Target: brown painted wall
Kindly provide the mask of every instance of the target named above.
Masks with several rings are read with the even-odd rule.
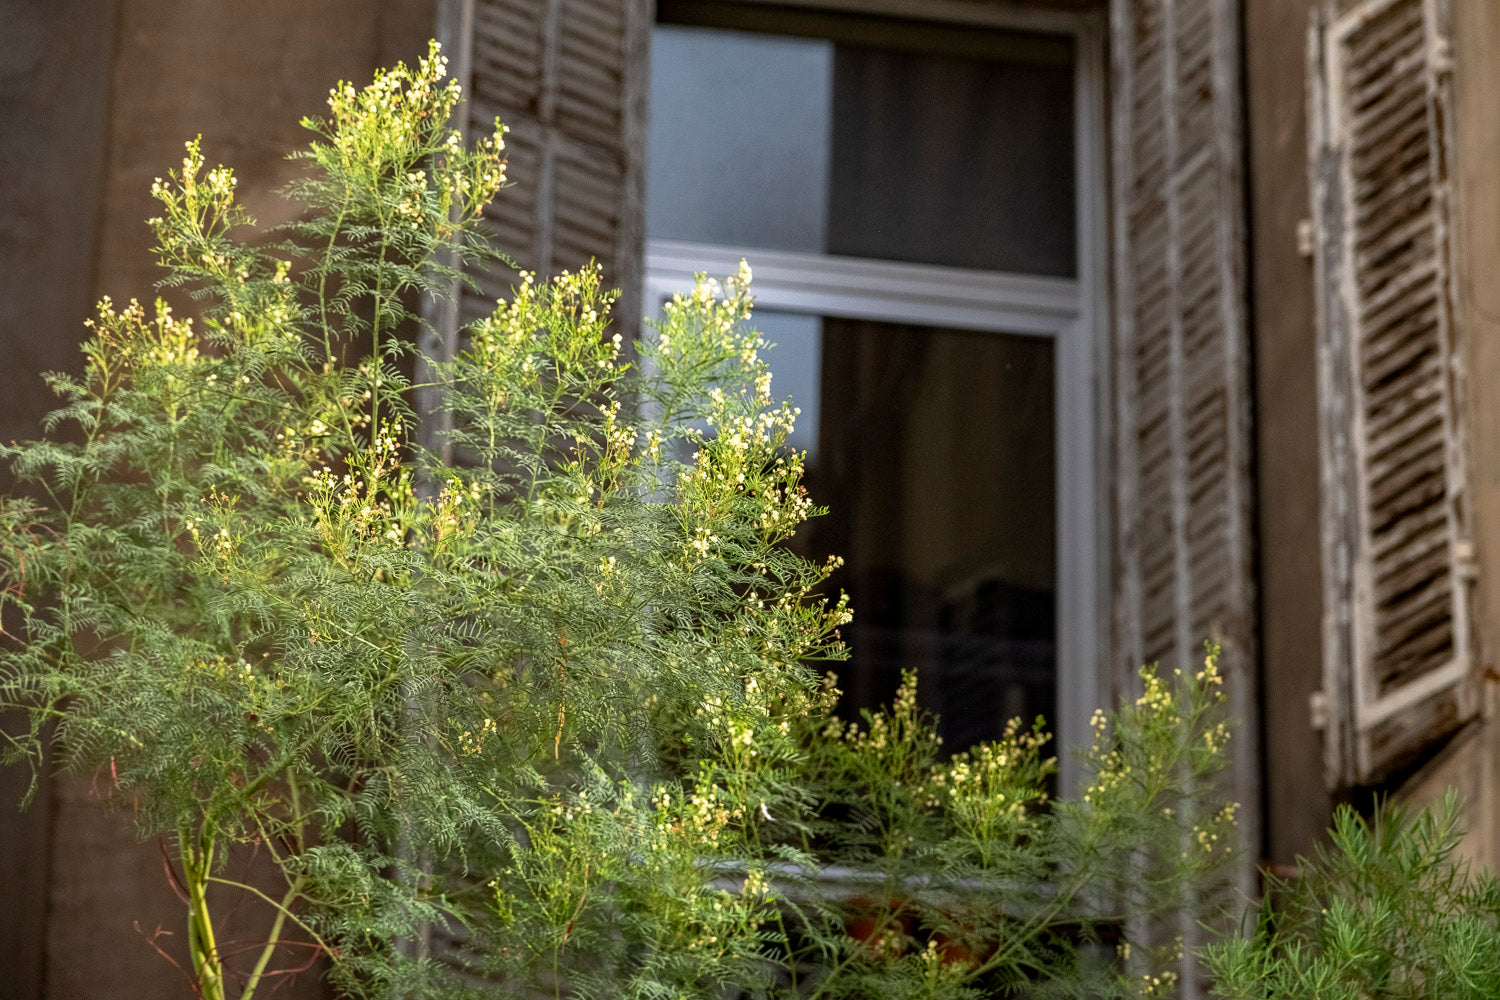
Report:
[[[36,436],[41,414],[56,403],[38,376],[41,371],[76,369],[76,346],[91,296],[92,264],[104,148],[114,17],[114,0],[32,0],[0,3],[0,245],[0,441]],[[28,1000],[39,995],[43,969],[47,889],[50,786],[44,782],[36,800],[25,814],[15,809],[31,778],[24,768],[0,768],[0,1000]],[[21,717],[0,715],[0,727],[10,730],[25,724]],[[0,492],[10,492],[6,478],[0,473]]]
[[[1331,805],[1324,791],[1321,742],[1309,721],[1309,698],[1322,684],[1321,582],[1319,520],[1319,458],[1314,330],[1313,261],[1298,250],[1297,224],[1310,215],[1306,112],[1306,43],[1312,0],[1251,0],[1245,3],[1246,70],[1250,197],[1252,336],[1254,350],[1263,675],[1266,820],[1266,855],[1273,862],[1286,864],[1311,851],[1329,820]]]
[[[1404,798],[1420,803],[1436,800],[1451,786],[1457,788],[1467,801],[1468,836],[1462,850],[1472,859],[1500,871],[1500,721],[1497,717],[1497,668],[1500,664],[1500,390],[1500,220],[1500,71],[1493,56],[1500,50],[1500,4],[1453,0],[1453,50],[1455,114],[1455,147],[1452,159],[1456,201],[1454,218],[1455,312],[1466,391],[1468,499],[1479,571],[1476,616],[1477,654],[1487,679],[1483,718],[1402,789]]]
[[[0,205],[0,418],[0,441],[36,435],[39,415],[56,400],[36,376],[42,371],[75,369],[76,344],[92,295],[92,255],[98,214],[114,24],[114,0],[0,0]]]
[[[421,55],[433,28],[433,0],[258,0],[254,3],[206,3],[177,0],[121,0],[118,53],[113,74],[115,92],[97,292],[122,297],[149,295],[157,274],[147,251],[149,234],[142,220],[157,213],[148,192],[152,179],[180,164],[183,142],[201,131],[207,160],[232,165],[240,177],[239,193],[249,209],[265,224],[285,219],[292,207],[274,193],[296,170],[283,157],[308,135],[297,123],[303,115],[324,113],[327,91],[339,80],[367,81],[376,66]]]
[[[42,369],[75,369],[82,322],[97,296],[150,298],[158,275],[149,255],[150,180],[179,164],[183,141],[201,131],[207,158],[235,166],[244,202],[264,221],[283,220],[291,209],[274,193],[291,175],[283,156],[303,140],[298,118],[323,111],[327,90],[340,79],[367,80],[375,67],[420,56],[434,27],[434,0],[269,0],[205,3],[180,0],[0,0],[0,305],[0,436],[33,436],[38,418],[52,403],[36,377]],[[167,887],[156,845],[138,845],[127,829],[128,817],[101,812],[88,776],[53,780],[50,799],[19,818],[12,812],[24,775],[5,769],[0,780],[0,1000],[187,997],[183,980],[146,940],[158,927],[173,934],[157,941],[171,952],[181,940],[182,908]],[[237,914],[230,936],[253,940],[270,919],[252,905]],[[318,996],[317,982],[307,977],[289,996]]]

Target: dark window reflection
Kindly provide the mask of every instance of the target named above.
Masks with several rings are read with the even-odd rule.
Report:
[[[1044,65],[863,47],[835,46],[833,79],[832,152],[829,185],[828,252],[836,254],[1060,276],[1075,275],[1072,66]]]
[[[808,488],[832,513],[805,526],[795,546],[813,559],[836,552],[847,560],[832,586],[849,591],[856,614],[846,633],[852,659],[838,667],[849,710],[888,703],[903,669],[918,670],[920,699],[942,717],[942,733],[950,751],[998,736],[1007,718],[1056,715],[1053,345],[1046,339],[849,320],[796,317],[761,312],[758,324],[779,347],[770,353],[777,394],[791,394],[802,407],[801,444],[809,450]],[[817,399],[810,399],[811,373],[816,373]]]

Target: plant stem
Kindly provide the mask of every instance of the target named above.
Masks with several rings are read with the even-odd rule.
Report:
[[[836,985],[838,975],[848,966],[861,956],[862,949],[866,948],[866,943],[878,942],[880,934],[892,924],[896,912],[888,908],[874,924],[868,936],[861,944],[847,950],[847,952],[833,967],[828,970],[805,1000],[815,1000],[819,997],[827,995],[830,985]]]
[[[212,861],[212,839],[204,839],[197,851],[193,847],[185,828],[179,835],[181,858],[189,905],[187,925],[189,953],[194,977],[203,1000],[227,1000],[222,963],[218,951],[206,898],[206,887],[211,878],[209,871]]]
[[[317,304],[324,349],[324,364],[331,364],[333,360],[333,337],[328,317],[327,279],[333,263],[333,252],[345,218],[349,210],[350,197],[346,187],[343,201],[331,229],[318,270]],[[354,427],[347,407],[339,406],[338,412],[344,426],[346,439],[352,449],[354,441]]]
[[[307,923],[299,918],[287,908],[254,886],[233,880],[215,876],[208,876],[207,881],[233,888],[255,896],[269,904],[284,916],[290,919],[305,933],[309,935],[317,946],[325,953],[331,956],[335,954],[325,939],[321,936]]]
[[[371,333],[371,361],[373,369],[371,376],[370,436],[372,450],[379,436],[380,389],[382,379],[381,322],[386,296],[384,282],[386,274],[386,259],[389,247],[388,233],[390,221],[383,212],[380,217],[380,227],[381,237],[376,266],[376,280],[374,294]]]
[[[299,875],[291,884],[276,910],[276,914],[268,936],[267,942],[262,950],[242,993],[239,1000],[250,1000],[262,977],[277,944],[291,905],[302,885],[302,876]]]

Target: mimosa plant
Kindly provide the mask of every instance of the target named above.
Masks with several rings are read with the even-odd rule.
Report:
[[[1015,724],[1000,741],[949,757],[906,683],[892,710],[844,724],[822,664],[841,659],[846,602],[819,592],[837,561],[813,564],[782,545],[816,509],[801,486],[802,457],[785,447],[796,409],[773,395],[761,337],[750,328],[750,268],[675,298],[650,336],[625,344],[595,267],[546,279],[522,271],[513,296],[464,330],[457,356],[413,359],[414,301],[449,294],[464,267],[496,256],[482,237],[482,211],[505,183],[504,127],[467,147],[450,123],[459,94],[435,46],[424,60],[333,91],[290,194],[306,208],[294,223],[262,232],[235,199],[235,177],[189,144],[180,170],[152,186],[163,213],[152,221],[168,287],[192,294],[201,315],[180,320],[167,303],[99,303],[81,377],[49,376],[62,401],[45,440],[0,449],[35,497],[0,506],[0,600],[16,626],[0,646],[0,703],[29,710],[30,731],[10,736],[9,757],[101,774],[142,835],[163,838],[187,897],[187,971],[202,998],[259,996],[288,941],[318,950],[338,991],[353,996],[719,997],[732,987],[769,997],[980,997],[1033,988],[1139,996],[1170,990],[1176,959],[1165,920],[1209,892],[1234,838],[1213,784],[1225,740],[1214,659],[1195,677],[1145,675],[1145,696],[1098,726],[1083,797],[1051,802],[1041,729]],[[225,907],[245,893],[271,913],[271,936],[242,962],[228,956],[216,930]],[[253,848],[272,858],[281,884],[273,894],[230,877],[229,854]],[[418,388],[449,429],[437,448],[419,444]],[[1121,962],[1090,945],[1118,942]]]

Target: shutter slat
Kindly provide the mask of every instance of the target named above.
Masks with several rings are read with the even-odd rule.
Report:
[[[1370,556],[1381,563],[1399,562],[1411,547],[1422,544],[1422,540],[1436,530],[1445,533],[1449,530],[1446,512],[1440,504],[1431,503],[1423,504],[1419,498],[1413,498],[1413,502],[1404,509],[1384,512],[1389,516],[1380,517],[1381,512],[1375,512],[1370,541]],[[1429,494],[1424,491],[1421,496],[1438,496],[1446,499],[1446,492]],[[1378,574],[1381,568],[1372,568],[1372,574]],[[1378,618],[1374,623],[1376,628],[1380,628]]]
[[[1430,253],[1423,259],[1414,260],[1406,269],[1391,268],[1365,276],[1365,280],[1356,282],[1364,299],[1353,318],[1371,331],[1360,335],[1367,339],[1380,338],[1383,325],[1388,322],[1390,313],[1400,310],[1402,297],[1411,295],[1423,297],[1436,304],[1437,296],[1434,284],[1439,265],[1435,258],[1435,253]]]
[[[585,33],[598,40],[601,47],[611,47],[618,48],[625,25],[626,6],[614,0],[563,0],[565,30]]]
[[[1382,411],[1368,411],[1364,444],[1367,452],[1364,457],[1368,478],[1378,478],[1378,470],[1387,462],[1403,453],[1434,448],[1442,443],[1445,418],[1442,406],[1444,396],[1441,379],[1424,379],[1410,383],[1401,407],[1391,406]]]
[[[471,49],[471,69],[470,92],[474,98],[497,103],[513,116],[517,112],[535,113],[541,81],[542,45],[541,27],[543,20],[535,0],[490,0],[476,4]]]
[[[1376,582],[1374,601],[1383,606],[1395,605],[1432,582],[1446,575],[1447,552],[1440,532],[1432,532],[1423,540],[1425,547],[1414,544],[1406,546],[1404,556],[1407,561],[1401,564],[1388,566]]]
[[[1366,345],[1369,355],[1362,365],[1361,375],[1368,398],[1368,412],[1373,416],[1392,406],[1402,406],[1401,395],[1410,390],[1413,382],[1430,383],[1441,377],[1441,360],[1433,345],[1435,323],[1430,299],[1415,298],[1400,312],[1394,315],[1387,335],[1369,340]]]
[[[1387,693],[1396,683],[1413,681],[1423,673],[1445,666],[1451,658],[1452,648],[1451,614],[1447,611],[1453,600],[1447,576],[1443,574],[1428,581],[1420,593],[1420,599],[1407,599],[1383,608],[1382,623],[1376,634],[1380,666],[1378,677],[1381,693]]]
[[[1430,262],[1432,252],[1431,227],[1422,224],[1422,218],[1431,211],[1431,188],[1433,181],[1424,158],[1414,169],[1369,190],[1370,197],[1361,199],[1354,224],[1362,230],[1355,246],[1362,283],[1368,283],[1396,264],[1401,254],[1416,255]]]
[[[1424,84],[1405,86],[1393,86],[1361,113],[1353,117],[1349,126],[1350,133],[1359,137],[1357,142],[1352,143],[1352,169],[1356,180],[1361,180],[1374,171],[1380,171],[1390,160],[1390,151],[1404,149],[1419,134],[1425,138],[1427,126],[1427,92]]]
[[[1180,149],[1190,151],[1204,148],[1212,144],[1214,123],[1212,43],[1213,20],[1211,4],[1199,2],[1177,5],[1174,29],[1177,70],[1176,88],[1179,98],[1176,103],[1178,145]]]
[[[558,122],[576,141],[589,142],[592,135],[619,136],[623,113],[625,65],[624,32],[625,9],[620,0],[562,0],[562,18],[559,44],[561,71],[559,85]]]
[[[1372,534],[1380,536],[1389,531],[1392,524],[1441,500],[1447,493],[1441,474],[1446,457],[1440,442],[1421,451],[1410,450],[1402,453],[1398,461],[1389,461],[1383,471],[1378,464],[1372,463],[1371,503],[1375,514],[1372,518]]]
[[[1352,33],[1345,43],[1349,52],[1347,67],[1354,93],[1358,95],[1369,81],[1391,72],[1395,61],[1407,54],[1420,50],[1423,40],[1423,12],[1418,4],[1391,4],[1364,24],[1359,31]]]
[[[1417,89],[1424,83],[1420,78],[1423,55],[1420,33],[1423,29],[1419,20],[1402,23],[1401,29],[1413,32],[1413,36],[1387,49],[1363,55],[1351,49],[1349,65],[1359,67],[1349,77],[1346,85],[1352,97],[1351,107],[1355,114],[1364,115],[1392,93],[1404,89]]]
[[[506,140],[507,172],[510,183],[486,209],[485,218],[490,227],[491,240],[496,247],[518,261],[522,267],[533,268],[537,266],[535,256],[539,238],[536,204],[539,198],[541,163],[538,131],[533,125],[521,122],[514,125]],[[508,294],[513,276],[504,268],[499,268],[496,280],[486,285],[486,296],[492,308],[494,299]],[[476,102],[474,117],[478,122],[505,116],[502,108]]]

